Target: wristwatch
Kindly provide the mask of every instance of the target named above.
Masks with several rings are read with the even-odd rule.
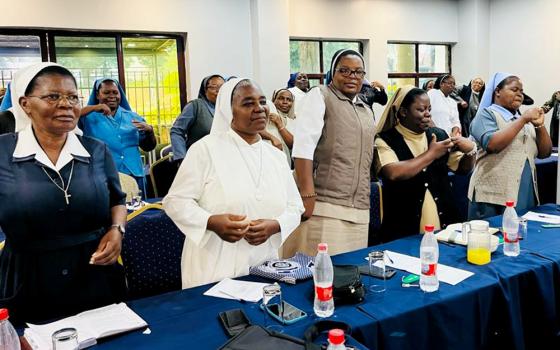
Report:
[[[120,233],[124,236],[125,232],[126,232],[124,224],[114,224],[110,226],[112,227],[116,227]]]

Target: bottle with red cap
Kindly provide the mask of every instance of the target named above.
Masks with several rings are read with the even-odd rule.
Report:
[[[420,249],[421,270],[420,283],[420,289],[426,292],[433,292],[439,290],[439,283],[437,275],[437,267],[439,255],[439,249],[437,240],[434,234],[434,225],[425,225],[425,232],[421,242]]]
[[[518,256],[520,253],[520,247],[518,231],[519,227],[519,219],[516,212],[514,208],[514,201],[506,201],[506,208],[503,215],[502,222],[502,229],[504,241],[503,249],[504,255],[509,256]]]
[[[328,336],[328,345],[327,350],[346,350],[346,346],[344,345],[345,341],[345,335],[343,330],[339,329],[333,329],[329,331]]]
[[[0,311],[0,349],[5,350],[21,350],[20,341],[16,331],[9,321],[9,316],[8,309],[2,308]]]
[[[315,288],[314,311],[318,317],[330,317],[334,312],[333,285],[334,271],[332,262],[328,252],[328,245],[325,243],[319,243],[317,256],[315,258],[314,272],[313,275]]]

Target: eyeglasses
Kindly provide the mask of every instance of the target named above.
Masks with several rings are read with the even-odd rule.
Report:
[[[348,68],[343,68],[345,67],[336,69],[336,71],[345,77],[349,77],[353,74],[358,78],[364,78],[364,77],[366,74],[367,73],[363,70],[362,69],[352,70]]]
[[[69,95],[65,95],[53,93],[54,94],[50,94],[41,96],[28,95],[27,97],[33,97],[41,99],[49,104],[54,105],[56,105],[60,103],[62,99],[66,99],[70,105],[76,105],[80,103],[80,99],[78,95],[73,94]]]

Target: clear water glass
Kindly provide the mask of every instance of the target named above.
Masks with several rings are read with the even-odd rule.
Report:
[[[371,251],[368,255],[370,282],[369,291],[375,293],[381,293],[385,292],[386,288],[385,269],[386,271],[385,260],[385,255],[384,251]],[[383,276],[382,278],[376,278],[372,275]]]
[[[518,235],[520,240],[524,240],[527,239],[528,227],[528,222],[526,218],[520,217],[519,218],[519,224]]]
[[[269,314],[268,309],[274,306],[274,308],[278,308],[280,317],[283,319],[283,314],[282,305],[283,307],[282,298],[281,288],[278,283],[274,283],[263,287],[263,299],[262,299],[264,318],[264,324],[265,328],[279,333],[283,332],[283,326],[275,319]]]
[[[79,347],[77,330],[74,328],[64,328],[54,332],[52,335],[53,350],[78,350]]]

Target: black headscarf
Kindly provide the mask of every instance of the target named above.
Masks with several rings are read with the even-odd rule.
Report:
[[[444,74],[440,76],[435,80],[433,88],[436,89],[440,89],[441,83],[447,78],[451,76],[450,74]]]
[[[363,57],[361,53],[352,49],[341,49],[337,51],[336,51],[332,57],[330,70],[327,72],[326,77],[326,84],[324,85],[328,85],[332,80],[333,75],[334,77],[334,71],[341,58],[346,56],[349,55],[354,55],[358,56],[361,60],[364,67],[365,69],[365,62]]]

